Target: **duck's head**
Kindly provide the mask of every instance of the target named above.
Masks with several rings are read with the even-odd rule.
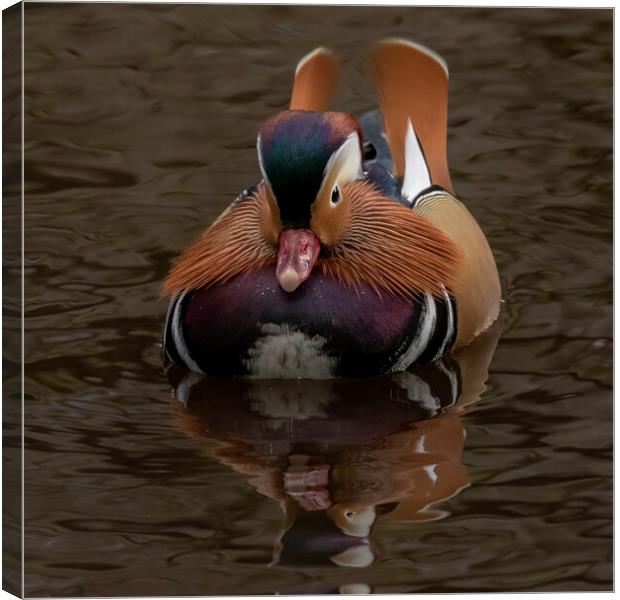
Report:
[[[186,249],[168,274],[164,288],[165,294],[176,294],[217,284],[274,266],[281,289],[294,293],[316,268],[329,279],[359,291],[361,287],[410,299],[428,293],[440,298],[451,289],[459,269],[460,254],[455,244],[431,220],[386,196],[371,177],[362,177],[362,128],[351,115],[327,110],[338,83],[338,62],[329,51],[319,48],[305,57],[296,68],[290,108],[267,120],[259,131],[257,150],[264,183],[241,195],[197,240]],[[422,143],[429,149],[430,174],[437,173],[437,182],[450,190],[445,159],[445,120],[447,84],[445,68],[428,54],[407,46],[404,57],[402,43],[394,43],[378,57],[377,83],[387,139],[394,162],[394,174],[414,197],[415,183],[433,183],[426,164],[418,161]],[[417,82],[408,95],[401,94],[402,81],[420,72],[419,81],[426,81],[428,59],[434,64],[432,79],[438,83],[422,89]],[[418,134],[418,144],[410,144],[411,168],[406,170],[406,147]],[[414,118],[413,109],[422,116]]]
[[[288,292],[293,292],[309,277],[322,249],[336,246],[349,227],[351,218],[350,185],[362,176],[362,159],[361,130],[356,120],[348,114],[336,112],[315,112],[292,110],[279,113],[267,120],[261,127],[257,143],[258,158],[264,181],[269,213],[263,221],[264,236],[278,243],[276,275],[281,287]]]

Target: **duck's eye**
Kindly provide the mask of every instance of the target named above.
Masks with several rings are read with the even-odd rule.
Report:
[[[340,201],[341,197],[339,188],[337,185],[333,188],[331,196],[331,205],[335,205]]]

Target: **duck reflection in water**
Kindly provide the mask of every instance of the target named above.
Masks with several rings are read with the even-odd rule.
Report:
[[[465,432],[461,417],[478,400],[485,389],[489,366],[497,341],[500,326],[495,326],[458,355],[411,371],[371,380],[257,380],[204,378],[198,374],[175,371],[168,373],[175,389],[180,427],[203,444],[208,454],[246,476],[258,492],[280,503],[286,516],[282,531],[274,543],[273,565],[283,568],[366,567],[377,558],[369,538],[378,518],[412,523],[439,519],[449,513],[439,505],[469,485],[468,475],[462,461]]]

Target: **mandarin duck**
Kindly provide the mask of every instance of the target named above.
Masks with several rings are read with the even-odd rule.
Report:
[[[386,40],[376,45],[371,56],[371,75],[378,93],[380,109],[356,119],[348,113],[328,111],[339,77],[339,64],[331,52],[320,47],[299,61],[295,74],[289,110],[277,113],[261,125],[256,142],[261,181],[243,192],[178,259],[165,279],[164,294],[171,296],[163,337],[164,361],[203,374],[279,378],[369,377],[399,371],[433,361],[470,343],[497,319],[500,307],[500,284],[495,262],[486,238],[470,212],[454,195],[447,164],[448,69],[443,59],[432,50],[405,40]]]

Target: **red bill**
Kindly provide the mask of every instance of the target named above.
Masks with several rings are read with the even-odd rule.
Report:
[[[293,292],[309,277],[320,253],[321,248],[319,239],[314,232],[309,229],[284,229],[280,235],[276,272],[276,276],[282,288],[287,292]]]

